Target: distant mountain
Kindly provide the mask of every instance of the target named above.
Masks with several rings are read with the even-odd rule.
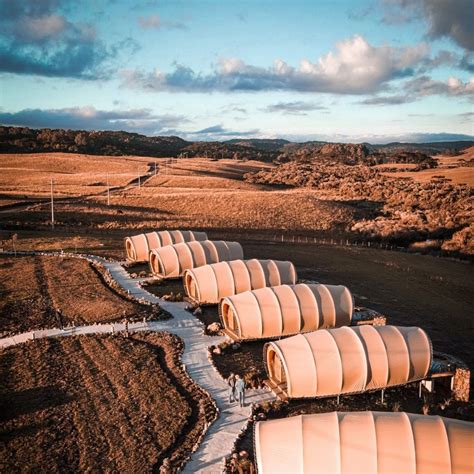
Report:
[[[461,150],[474,145],[474,141],[453,141],[425,143],[392,143],[380,145],[373,145],[368,143],[356,144],[342,144],[319,141],[311,141],[303,143],[293,143],[283,139],[236,139],[219,142],[190,142],[175,136],[148,136],[120,131],[93,131],[54,129],[34,129],[23,127],[0,126],[0,153],[18,153],[61,152],[119,156],[124,155],[132,155],[158,157],[197,156],[206,156],[210,158],[257,159],[265,161],[277,161],[282,162],[302,158],[309,158],[317,156],[332,157],[348,164],[392,161],[388,157],[402,153],[421,153],[425,155],[448,154],[458,154]]]
[[[57,152],[82,153],[101,155],[127,155],[150,156],[175,156],[190,143],[178,137],[173,136],[157,137],[149,137],[135,133],[108,131],[78,131],[58,129],[32,129],[24,127],[10,127],[0,126],[0,152],[6,153]]]
[[[430,142],[426,143],[410,143],[396,142],[380,145],[365,144],[374,149],[388,153],[393,153],[403,151],[407,151],[424,153],[428,155],[445,154],[458,154],[462,150],[473,145],[474,145],[474,140],[463,140],[459,141]]]

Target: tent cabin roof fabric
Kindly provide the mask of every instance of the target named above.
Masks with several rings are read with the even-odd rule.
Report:
[[[237,242],[215,241],[206,240],[204,241],[197,241],[185,242],[167,246],[151,250],[150,255],[150,267],[153,274],[166,278],[176,278],[181,276],[185,270],[223,261],[237,260],[243,258],[243,250],[241,245]]]
[[[237,339],[266,339],[313,331],[320,329],[350,325],[354,307],[354,301],[351,293],[345,286],[337,285],[309,284],[298,284],[296,285],[283,285],[258,289],[223,298],[220,303],[220,315],[223,326],[231,336]]]
[[[134,262],[149,261],[149,254],[152,249],[183,242],[207,240],[207,234],[204,232],[177,230],[165,231],[159,231],[135,235],[130,237],[125,237],[125,247],[127,259]]]
[[[295,266],[289,261],[261,260],[253,259],[251,260],[237,260],[207,265],[193,269],[186,270],[184,274],[184,285],[187,295],[193,300],[203,304],[217,304],[222,298],[255,289],[284,284],[295,284],[297,278]]]
[[[254,433],[255,458],[259,474],[290,473],[335,473],[340,474],[417,473],[467,474],[474,472],[473,446],[474,442],[474,423],[435,416],[427,416],[413,413],[370,412],[338,412],[304,415],[259,422],[255,424]]]
[[[416,327],[374,326],[363,325],[355,327],[346,327],[321,330],[267,343],[264,350],[266,367],[270,380],[281,388],[289,398],[324,397],[347,393],[355,393],[398,385],[426,378],[432,362],[432,351],[430,339],[422,329]]]

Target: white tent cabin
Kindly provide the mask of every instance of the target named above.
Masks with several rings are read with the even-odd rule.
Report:
[[[190,299],[200,304],[218,304],[221,298],[237,294],[242,292],[260,288],[285,284],[295,284],[297,279],[296,269],[292,263],[287,261],[263,260],[251,259],[253,260],[236,260],[207,265],[185,271],[183,278],[185,291]]]
[[[328,397],[382,389],[425,379],[429,372],[432,360],[432,348],[430,339],[424,331],[418,327],[374,326],[363,325],[320,330],[266,343],[264,349],[264,358],[269,379],[268,384],[285,398],[307,398]]]
[[[223,298],[219,305],[221,323],[227,335],[235,340],[245,340],[268,339],[290,336],[295,334],[314,331],[320,329],[345,326],[351,324],[354,308],[354,298],[347,287],[340,285],[304,284],[282,285],[262,288],[241,293]]]
[[[184,230],[162,230],[164,231],[159,231],[135,235],[125,238],[125,248],[127,260],[133,262],[147,262],[149,259],[149,254],[152,249],[183,242],[207,240],[207,234],[203,232]]]
[[[472,474],[474,470],[474,423],[455,419],[398,412],[335,412],[303,415],[257,422],[254,427],[254,450],[258,474],[296,473],[300,474],[319,473],[350,474],[393,474],[397,473],[432,474]]]
[[[194,241],[175,244],[151,250],[149,260],[151,270],[154,275],[163,278],[178,278],[182,276],[185,270],[196,268],[209,264],[225,261],[238,260],[243,259],[244,256],[242,247],[239,242],[225,241],[214,241],[206,240],[204,241]]]

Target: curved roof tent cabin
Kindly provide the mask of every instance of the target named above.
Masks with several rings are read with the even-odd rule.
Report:
[[[350,325],[354,309],[354,299],[347,287],[340,285],[306,284],[284,285],[262,288],[226,297],[221,300],[219,308],[221,322],[225,332],[234,340],[245,340],[268,339],[286,336],[328,328]]]
[[[239,242],[215,241],[206,240],[204,241],[197,241],[185,242],[154,249],[150,251],[150,267],[153,274],[163,278],[177,278],[183,275],[185,270],[199,267],[203,265],[227,261],[243,259],[243,249]]]
[[[134,262],[145,262],[149,260],[149,254],[152,249],[183,242],[207,240],[207,235],[205,232],[174,230],[166,230],[141,234],[140,234],[125,238],[125,247],[127,260]]]
[[[268,383],[274,391],[280,391],[286,398],[304,398],[327,397],[386,388],[424,379],[428,375],[432,360],[432,349],[430,339],[422,329],[415,327],[377,326],[364,326],[324,329],[267,343],[264,348],[264,357],[269,378]]]
[[[200,304],[216,304],[224,297],[259,288],[284,284],[295,284],[297,278],[295,266],[290,261],[261,260],[254,259],[250,260],[237,260],[207,265],[193,269],[186,270],[183,277],[185,290],[190,299]]]
[[[474,458],[472,450],[474,443],[474,423],[436,416],[429,416],[399,412],[372,412],[336,412],[304,415],[258,422],[254,428],[254,450],[257,469],[260,474],[288,473],[336,473],[340,474],[421,473],[467,474],[474,472]]]

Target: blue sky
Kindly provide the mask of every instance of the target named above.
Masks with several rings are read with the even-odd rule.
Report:
[[[243,137],[287,138],[291,140],[368,141],[379,143],[395,140],[420,141],[463,138],[473,135],[474,73],[474,8],[470,0],[372,0],[308,1],[146,0],[142,1],[0,0],[0,120],[1,124],[57,128],[126,130],[151,135],[178,135],[188,139],[215,140]]]

